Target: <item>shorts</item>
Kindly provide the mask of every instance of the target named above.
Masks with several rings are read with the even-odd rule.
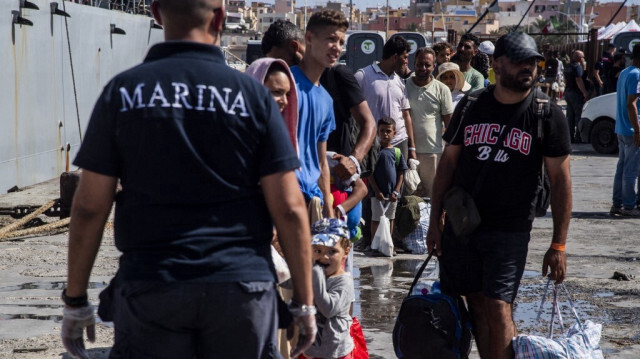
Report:
[[[397,204],[397,202],[392,202],[387,200],[381,201],[374,197],[371,197],[371,203],[372,221],[379,221],[383,213],[383,208],[388,205],[386,211],[384,211],[384,215],[390,220],[395,219],[395,215]]]
[[[482,292],[486,297],[512,303],[515,299],[525,267],[530,237],[530,232],[477,232],[464,239],[455,237],[447,222],[442,238],[443,255],[439,257],[440,269],[441,288],[443,293],[453,295],[466,295],[472,293]]]
[[[278,351],[276,338],[277,328],[276,290],[274,282],[256,281],[252,282],[218,283],[195,283],[173,282],[169,283],[149,282],[128,282],[119,284],[113,291],[113,308],[115,335],[115,342],[110,354],[109,358],[215,358],[281,358]]]

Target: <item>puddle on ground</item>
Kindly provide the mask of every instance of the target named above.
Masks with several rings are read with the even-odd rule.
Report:
[[[66,281],[55,281],[53,282],[31,282],[10,286],[0,287],[0,292],[6,292],[36,290],[42,290],[61,291],[66,285]],[[62,315],[24,313],[12,314],[0,313],[0,320],[39,320],[60,322],[62,319]],[[9,304],[0,304],[0,308],[5,307],[20,308],[24,308],[25,311],[34,311],[44,309],[53,309],[60,310],[65,306],[61,303],[51,304],[33,304],[11,303]],[[105,282],[90,282],[87,289],[98,289],[105,288],[108,284]]]
[[[600,298],[605,298],[614,297],[615,295],[615,293],[613,292],[601,292],[593,295],[593,297]]]
[[[57,281],[55,282],[30,282],[12,286],[0,287],[0,292],[37,289],[44,290],[63,290],[66,286],[66,281]],[[88,289],[98,289],[105,288],[108,283],[104,282],[89,282]]]
[[[40,320],[60,322],[62,321],[62,315],[47,315],[25,314],[4,314],[0,313],[0,320],[5,320],[28,319]]]
[[[353,314],[360,319],[364,327],[370,329],[374,328],[388,332],[392,330],[403,299],[407,296],[409,288],[413,280],[424,260],[420,259],[394,260],[384,265],[359,268],[355,268],[352,274],[354,278],[355,298]],[[421,276],[425,277],[429,275],[437,262],[432,260]]]
[[[360,319],[364,328],[391,331],[403,300],[407,295],[410,286],[423,260],[418,259],[392,261],[384,265],[359,268],[354,268],[355,301],[353,314]],[[521,285],[517,299],[514,305],[514,320],[520,330],[532,329],[534,327],[544,287],[541,271],[526,270],[523,275],[523,279],[541,278],[541,282]],[[597,307],[584,300],[574,300],[574,304],[582,322],[587,319],[600,323],[606,323],[607,319]],[[575,322],[575,318],[571,312],[564,293],[559,293],[560,308],[566,331]],[[540,331],[548,331],[549,325],[548,320],[551,316],[550,290],[541,316]],[[602,292],[600,296],[613,296],[611,292]],[[558,328],[557,320],[554,328]],[[430,264],[424,275],[429,271]]]

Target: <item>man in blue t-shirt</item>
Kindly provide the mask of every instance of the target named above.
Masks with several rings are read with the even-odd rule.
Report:
[[[613,191],[613,205],[610,211],[610,215],[618,215],[640,217],[640,209],[636,208],[640,198],[636,195],[635,189],[640,163],[640,133],[638,119],[638,101],[640,94],[640,44],[635,44],[632,53],[632,64],[620,73],[617,84],[617,106],[615,131],[618,137],[619,151],[619,158],[614,178]]]
[[[307,25],[305,36],[305,53],[299,65],[291,67],[298,93],[299,120],[298,131],[298,138],[301,166],[296,172],[301,189],[307,200],[311,202],[311,206],[315,205],[314,198],[324,199],[322,214],[326,217],[334,217],[330,192],[330,177],[329,168],[326,157],[326,146],[329,135],[335,128],[335,121],[333,109],[333,100],[326,90],[319,83],[321,76],[325,69],[331,67],[338,59],[345,41],[345,33],[349,25],[343,14],[333,10],[323,10],[312,15]],[[312,215],[311,222],[317,219]]]
[[[118,75],[107,84],[97,102],[74,164],[84,169],[72,207],[69,240],[68,286],[62,296],[65,303],[61,334],[64,345],[73,357],[88,358],[82,336],[85,327],[90,341],[95,337],[94,307],[87,301],[87,284],[102,238],[103,229],[115,198],[115,244],[121,254],[117,276],[101,295],[99,314],[104,321],[113,321],[116,329],[112,357],[196,358],[213,357],[236,358],[273,358],[276,354],[276,329],[278,325],[276,278],[270,246],[274,223],[293,279],[294,295],[289,308],[301,330],[301,342],[294,352],[297,356],[313,342],[316,329],[312,297],[310,232],[304,200],[299,190],[294,171],[300,165],[275,102],[261,83],[226,66],[219,44],[225,16],[222,0],[162,0],[153,2],[151,9],[156,21],[165,26],[165,41],[152,47],[143,63]],[[115,194],[119,179],[123,189]]]

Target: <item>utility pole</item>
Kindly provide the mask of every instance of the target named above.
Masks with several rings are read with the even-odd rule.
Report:
[[[389,33],[389,24],[390,20],[389,15],[389,0],[387,0],[386,3],[386,28],[385,37],[387,41],[389,38],[388,31]]]

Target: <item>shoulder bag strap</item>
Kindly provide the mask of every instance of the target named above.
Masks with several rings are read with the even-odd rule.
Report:
[[[543,145],[544,137],[544,130],[543,125],[545,117],[549,114],[549,99],[546,99],[538,97],[538,92],[536,92],[535,100],[537,106],[536,110],[537,130],[537,137],[541,146]],[[541,181],[544,181],[544,174],[545,170],[544,161],[544,156],[541,154],[542,160],[540,175]]]

